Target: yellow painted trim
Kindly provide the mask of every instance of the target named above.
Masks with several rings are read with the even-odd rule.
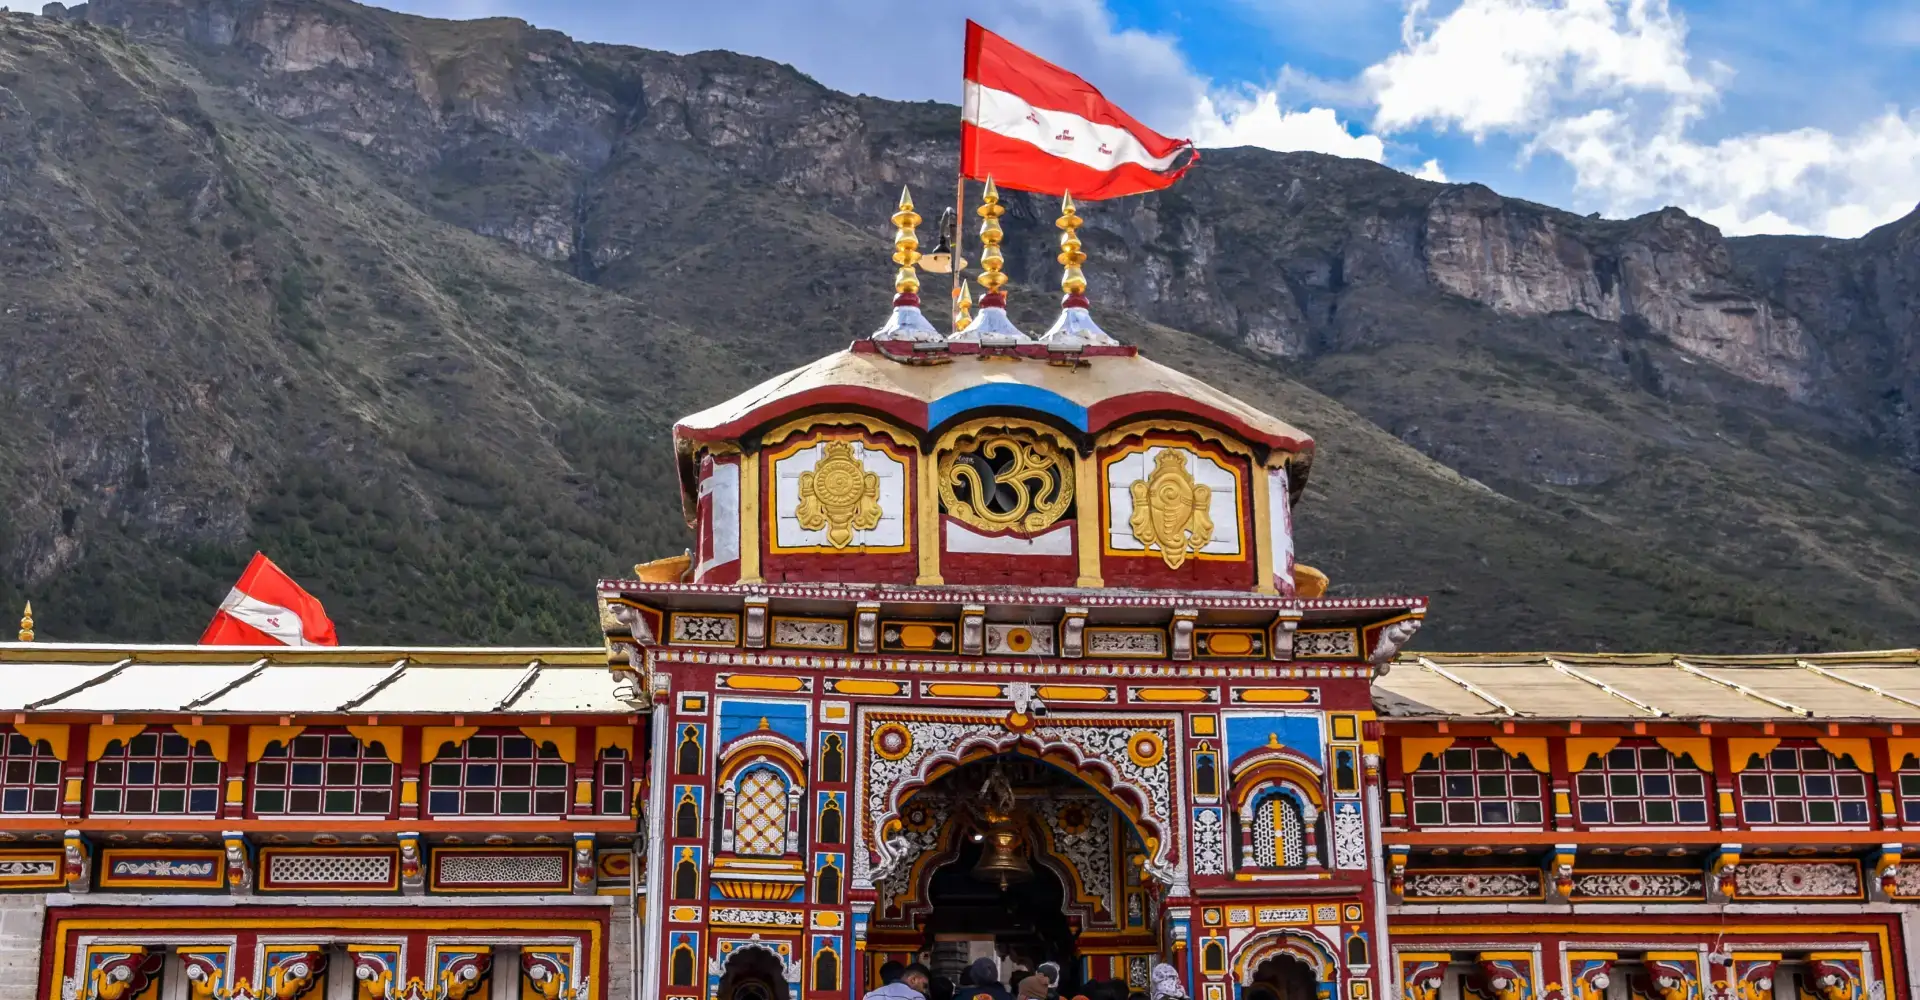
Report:
[[[912,502],[918,548],[918,573],[915,584],[922,586],[938,586],[944,583],[941,566],[943,543],[941,536],[942,518],[938,498],[936,478],[936,463],[925,453],[916,456],[917,486]]]
[[[1555,810],[1555,815],[1562,817],[1571,816],[1571,798],[1568,792],[1557,790],[1554,794]]]
[[[594,780],[588,777],[576,778],[575,783],[576,787],[574,801],[576,805],[589,806],[594,802],[593,789]]]
[[[1273,517],[1270,498],[1270,484],[1263,479],[1252,486],[1253,539],[1252,543],[1255,559],[1256,584],[1254,590],[1261,594],[1278,594],[1274,582],[1274,553],[1272,549],[1272,527]],[[1264,476],[1270,476],[1271,472],[1265,469],[1257,469]]]
[[[1754,754],[1764,755],[1779,745],[1781,739],[1773,736],[1763,738],[1732,738],[1727,741],[1728,746],[1731,772],[1735,774],[1742,773],[1749,765],[1750,757]]]
[[[140,734],[148,728],[144,722],[124,725],[93,725],[88,727],[88,761],[97,761],[111,742],[118,740],[123,743]]]
[[[942,682],[935,682],[927,685],[926,692],[929,696],[957,698],[999,698],[1003,689],[997,684]]]
[[[1100,534],[1106,518],[1107,498],[1100,489],[1100,473],[1096,457],[1077,453],[1073,454],[1076,486],[1075,536],[1079,567],[1077,586],[1096,588],[1104,586]]]
[[[247,763],[251,764],[260,760],[271,743],[279,742],[285,745],[306,730],[306,726],[256,726],[249,727]]]
[[[1731,815],[1735,813],[1735,803],[1733,793],[1729,790],[1718,791],[1718,807],[1721,815]]]
[[[397,765],[403,763],[403,752],[404,726],[356,726],[350,725],[345,727],[346,731],[367,746],[375,742],[380,743],[388,760]]]
[[[64,802],[69,804],[80,803],[82,799],[83,779],[76,777],[66,779],[65,788]]]
[[[739,583],[755,584],[764,582],[761,555],[761,535],[762,531],[760,477],[762,455],[758,452],[740,456],[739,539],[740,562]]]
[[[806,680],[800,677],[744,674],[733,674],[726,677],[721,685],[730,690],[796,693],[806,690]]]
[[[578,731],[576,727],[568,726],[518,726],[519,731],[534,741],[536,745],[536,758],[538,745],[544,742],[550,742],[554,744],[561,759],[569,764],[576,763],[578,755]]]
[[[904,448],[891,442],[878,442],[852,434],[822,433],[814,436],[800,438],[773,452],[762,451],[769,476],[767,488],[768,501],[759,521],[766,532],[766,551],[772,554],[874,555],[910,552],[919,534],[918,526],[912,531],[903,530],[903,544],[891,546],[849,544],[842,549],[827,545],[783,546],[778,543],[778,509],[772,501],[773,484],[777,481],[777,462],[822,441],[857,440],[864,445],[878,450],[898,461],[907,473],[902,479],[913,483],[920,478],[912,473],[917,464],[924,464],[922,455],[910,447]],[[917,499],[911,496],[902,497],[903,505]],[[902,510],[903,518],[910,512]]]
[[[415,777],[402,778],[400,799],[403,804],[412,805],[417,805],[419,800],[419,779]]]
[[[1086,685],[1042,685],[1036,691],[1043,700],[1102,702],[1110,700],[1114,692],[1114,688]]]
[[[1859,770],[1865,773],[1874,773],[1876,767],[1870,740],[1865,738],[1851,738],[1821,737],[1816,742],[1837,758],[1841,756],[1850,756]]]
[[[192,744],[204,741],[209,745],[217,759],[224,761],[228,758],[230,731],[230,727],[225,725],[176,725],[170,727],[178,734],[184,737]]]
[[[856,426],[875,434],[891,438],[897,446],[917,449],[921,443],[918,434],[906,427],[868,414],[845,411],[799,417],[785,422],[762,434],[760,439],[764,447],[771,447],[785,443],[791,436],[804,432]]]
[[[420,731],[421,764],[429,764],[438,758],[442,744],[451,742],[457,746],[461,745],[478,732],[479,726],[459,726],[457,727],[422,727]]]
[[[1431,754],[1437,757],[1456,742],[1457,737],[1446,736],[1429,738],[1402,738],[1400,744],[1403,771],[1410,774],[1418,770],[1425,756]]]
[[[595,728],[594,755],[597,759],[603,750],[617,748],[624,751],[628,759],[636,759],[634,727],[629,726],[600,726]]]
[[[71,727],[65,724],[42,724],[20,723],[12,726],[14,731],[36,743],[43,741],[47,743],[54,757],[64,762],[68,759]]]
[[[1131,696],[1134,700],[1151,703],[1208,703],[1210,695],[1217,696],[1217,689],[1185,687],[1143,688],[1131,688]]]
[[[1590,756],[1597,754],[1603,757],[1621,742],[1620,738],[1594,737],[1575,737],[1564,740],[1569,771],[1575,774],[1585,770]]]
[[[1550,766],[1548,758],[1548,740],[1543,737],[1529,737],[1497,736],[1492,738],[1491,742],[1516,760],[1524,755],[1532,769],[1540,773],[1550,773]]]
[[[245,779],[236,776],[226,779],[225,802],[231,805],[244,805]]]
[[[1665,736],[1656,738],[1656,743],[1675,756],[1677,762],[1682,755],[1690,757],[1698,768],[1710,774],[1714,768],[1711,741],[1709,737],[1682,737]]]
[[[1231,475],[1234,481],[1232,519],[1241,538],[1240,551],[1228,554],[1194,552],[1187,558],[1218,562],[1245,562],[1251,540],[1245,537],[1245,498],[1247,481],[1243,471],[1203,451],[1195,451],[1192,442],[1150,435],[1135,443],[1099,457],[1100,480],[1107,486],[1111,486],[1111,466],[1123,458],[1148,451],[1156,447],[1182,451],[1211,462]],[[1108,493],[1103,489],[1101,496],[1101,552],[1108,557],[1163,559],[1158,548],[1137,550],[1117,549],[1112,546],[1112,521],[1114,513],[1107,501]]]
[[[1240,703],[1257,704],[1285,703],[1294,704],[1312,702],[1314,693],[1303,689],[1279,688],[1249,688],[1237,691]]]
[[[1251,462],[1255,457],[1253,449],[1243,441],[1207,424],[1181,420],[1150,419],[1133,421],[1105,431],[1096,438],[1095,449],[1104,449],[1115,445],[1131,437],[1171,433],[1184,433],[1246,458]]]
[[[895,696],[903,693],[903,684],[893,681],[847,678],[834,680],[832,684],[832,692],[841,694],[882,696]]]

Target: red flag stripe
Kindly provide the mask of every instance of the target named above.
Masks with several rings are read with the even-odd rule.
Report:
[[[964,78],[985,87],[1018,95],[1034,107],[1071,113],[1094,123],[1121,128],[1136,136],[1151,155],[1161,158],[1191,144],[1159,135],[1104,98],[1097,89],[1082,78],[1031,53],[969,20],[967,26]]]
[[[263,623],[277,631],[287,632],[311,645],[338,646],[335,629],[321,602],[303,589],[262,553],[256,553],[201,638],[201,644],[254,643],[256,634],[271,644],[292,644],[259,627]],[[293,622],[270,624],[282,610],[290,617],[297,619],[297,632]],[[249,617],[259,618],[258,622],[248,622]]]
[[[1097,169],[1054,156],[1030,143],[1000,135],[969,123],[962,123],[962,173],[970,179],[984,180],[990,172],[998,187],[1049,194],[1071,192],[1076,199],[1095,200],[1166,188],[1175,182],[1194,161],[1170,172],[1157,172],[1137,163],[1122,163],[1112,169]]]
[[[1120,128],[1096,123],[1071,113],[1033,107],[1017,95],[968,82],[963,107],[963,121],[1006,137],[1031,143],[1048,153],[1099,170],[1109,170],[1122,163],[1138,163],[1158,172],[1172,167],[1180,151],[1155,157],[1135,135]]]

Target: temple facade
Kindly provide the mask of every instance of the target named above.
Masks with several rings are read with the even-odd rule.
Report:
[[[1068,302],[1054,331],[1029,339],[1005,318],[1003,278],[949,338],[919,315],[911,206],[902,204],[895,311],[876,335],[681,421],[673,433],[692,550],[596,585],[603,645],[579,649],[226,648],[0,644],[0,997],[89,1000],[859,1000],[886,961],[922,961],[949,979],[983,956],[1008,970],[1056,961],[1069,997],[1109,980],[1162,1000],[1875,1000],[1914,996],[1920,787],[1920,652],[1755,657],[1409,653],[1429,605],[1417,595],[1326,595],[1327,576],[1295,559],[1293,521],[1314,461],[1308,434],[1113,341],[1088,314],[1070,211],[1063,216]]]

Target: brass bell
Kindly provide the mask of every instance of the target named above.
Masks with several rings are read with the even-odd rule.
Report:
[[[1010,823],[997,823],[985,831],[981,857],[970,873],[973,878],[980,881],[995,884],[1004,892],[1014,883],[1027,881],[1033,877],[1032,867],[1022,850],[1022,838],[1016,827]]]

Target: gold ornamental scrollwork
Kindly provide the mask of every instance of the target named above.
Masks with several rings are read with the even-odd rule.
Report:
[[[975,438],[969,446],[964,438],[939,458],[938,489],[946,513],[966,524],[990,532],[1013,530],[1029,533],[1041,531],[1056,523],[1071,507],[1074,495],[1074,476],[1071,457],[1050,440],[1012,430],[995,430]]]
[[[1156,455],[1152,472],[1144,479],[1135,482],[1130,486],[1133,508],[1129,524],[1135,540],[1149,549],[1157,548],[1169,569],[1177,569],[1193,554],[1197,554],[1212,538],[1214,525],[1210,515],[1211,488],[1196,482],[1187,468],[1187,453],[1167,447]]]
[[[795,520],[805,530],[826,530],[826,541],[835,548],[845,548],[852,542],[855,530],[870,530],[878,526],[882,513],[879,501],[880,484],[878,475],[868,471],[854,454],[852,444],[846,441],[827,441],[822,444],[821,455],[813,469],[802,473],[799,481],[800,503],[795,511]]]

